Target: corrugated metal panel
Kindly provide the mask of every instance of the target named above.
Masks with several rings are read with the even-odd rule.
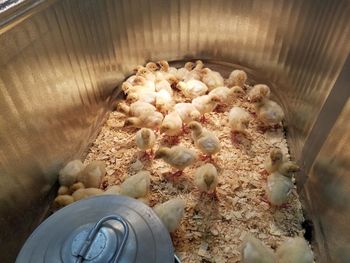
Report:
[[[41,212],[36,211],[56,178],[56,172],[63,162],[73,157],[82,156],[88,144],[93,138],[106,111],[108,97],[119,82],[137,64],[159,59],[178,60],[186,58],[199,58],[233,63],[251,69],[257,79],[268,80],[275,84],[275,94],[287,110],[287,121],[289,128],[289,139],[293,155],[299,158],[310,130],[342,67],[349,52],[349,2],[345,0],[308,1],[252,0],[220,1],[198,0],[189,1],[183,0],[164,1],[158,0],[78,0],[74,1],[62,0],[58,1],[30,1],[35,8],[28,8],[14,20],[7,15],[0,24],[0,134],[1,190],[1,200],[0,213],[8,215],[3,219],[1,236],[9,239],[14,231],[26,235],[32,224],[33,218]],[[13,254],[20,242],[13,241],[9,246],[7,256]],[[10,225],[16,219],[16,227]]]

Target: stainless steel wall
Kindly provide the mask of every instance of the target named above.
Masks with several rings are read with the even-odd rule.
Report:
[[[0,262],[11,261],[22,242],[43,213],[46,207],[45,201],[51,187],[56,179],[57,171],[66,160],[75,157],[82,157],[88,145],[94,138],[109,106],[108,99],[113,89],[130,71],[137,64],[159,59],[178,60],[186,58],[199,58],[234,63],[250,69],[257,79],[268,80],[275,83],[274,92],[287,111],[288,137],[293,155],[304,162],[304,167],[311,167],[315,158],[304,159],[304,144],[313,142],[308,136],[339,73],[349,52],[350,23],[349,2],[345,0],[304,1],[260,0],[213,1],[205,0],[175,0],[171,1],[153,0],[75,0],[39,1],[27,0],[21,9],[0,15],[0,188],[1,247],[7,252],[0,254]],[[334,244],[329,244],[329,249],[333,249]]]

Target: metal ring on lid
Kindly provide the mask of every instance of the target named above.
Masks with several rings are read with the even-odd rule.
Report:
[[[117,263],[123,249],[127,240],[129,232],[129,228],[128,225],[122,217],[115,215],[111,215],[103,218],[99,220],[96,224],[91,230],[87,237],[84,241],[82,246],[77,256],[78,256],[76,263],[80,263],[84,260],[89,258],[87,255],[98,233],[101,228],[103,223],[110,220],[115,220],[119,222],[123,225],[124,231],[123,238],[119,248],[117,246],[117,249],[115,253],[115,256],[112,262]]]

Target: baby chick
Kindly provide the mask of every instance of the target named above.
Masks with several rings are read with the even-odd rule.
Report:
[[[242,143],[244,139],[240,136],[242,136],[246,137],[247,135],[246,128],[247,130],[250,120],[250,115],[245,109],[235,106],[230,111],[228,117],[228,122],[229,126],[231,129],[231,133],[233,142],[238,143]]]
[[[78,182],[70,186],[69,191],[70,193],[74,193],[76,190],[85,188],[84,184],[80,182]]]
[[[196,170],[195,175],[194,183],[197,187],[202,193],[214,194],[215,197],[216,195],[216,188],[218,184],[218,175],[216,167],[212,164],[208,163],[201,166]]]
[[[126,179],[120,186],[120,194],[134,198],[139,198],[147,196],[148,193],[150,188],[150,172],[146,171],[142,170],[144,171],[140,171],[136,174]]]
[[[69,186],[75,183],[78,175],[84,167],[83,163],[79,160],[73,160],[66,164],[66,166],[59,171],[59,182],[61,186]]]
[[[212,156],[220,151],[221,147],[219,139],[211,132],[201,126],[201,124],[195,121],[189,123],[189,128],[191,131],[191,135],[196,147],[204,154],[207,155],[206,158],[212,158]]]
[[[274,263],[276,262],[275,257],[273,250],[265,245],[259,240],[249,234],[247,234],[244,238],[243,243],[241,249],[241,259],[242,263]]]
[[[144,112],[151,112],[151,113],[156,111],[156,107],[148,103],[140,101],[138,101],[136,102],[132,103],[129,108],[128,114],[131,116],[138,117],[144,114],[146,113]]]
[[[203,95],[192,100],[192,103],[194,106],[202,115],[201,121],[204,122],[206,121],[205,114],[206,113],[212,112],[218,104],[219,103],[221,102],[220,97],[216,95]]]
[[[173,95],[173,91],[171,87],[171,85],[168,80],[162,79],[164,80],[161,80],[157,82],[156,83],[156,91],[158,92],[162,90],[164,90],[168,92],[172,97]]]
[[[138,90],[138,91],[130,93],[128,93],[128,95],[126,99],[127,102],[132,103],[138,101],[149,103],[154,105],[156,102],[156,97],[157,93],[153,91],[142,90]]]
[[[183,125],[182,120],[178,113],[175,110],[164,117],[162,124],[160,128],[160,132],[163,133],[171,138],[170,140],[169,138],[169,143],[174,144],[178,143],[178,136],[182,133],[182,129]]]
[[[143,128],[138,131],[137,132],[135,136],[135,141],[138,148],[145,152],[145,156],[146,156],[149,158],[153,153],[153,147],[155,143],[156,139],[156,137],[153,131],[149,129],[145,128]],[[147,150],[151,150],[151,151],[148,155]]]
[[[167,201],[161,204],[156,205],[153,209],[154,211],[161,220],[166,228],[167,228],[169,232],[171,232],[175,231],[178,227],[184,214],[185,205],[185,201],[181,199],[177,198],[175,198]]]
[[[86,187],[91,187],[98,188],[100,185],[104,176],[106,175],[105,163],[101,161],[93,161],[84,168],[79,174],[77,180],[82,183]]]
[[[281,207],[282,205],[286,204],[288,200],[294,186],[294,185],[291,179],[285,176],[278,172],[274,172],[269,175],[267,179],[266,192],[267,199],[270,204],[277,207]]]
[[[240,87],[239,86],[235,86],[231,88],[229,88],[222,86],[223,87],[218,87],[214,89],[209,92],[209,95],[215,95],[219,97],[221,101],[220,105],[221,104],[223,103],[227,104],[231,102],[233,98],[237,98],[242,96],[245,94],[244,90]]]
[[[164,90],[160,90],[160,91],[156,93],[156,102],[155,104],[158,110],[163,113],[167,113],[167,112],[171,111],[175,103],[172,96],[168,91]]]
[[[295,174],[296,173],[300,171],[300,168],[297,163],[296,163],[292,161],[285,161],[279,166],[278,171],[278,172],[287,177],[292,179]]]
[[[155,81],[156,79],[156,78],[152,71],[147,68],[142,66],[138,66],[136,69],[136,76],[141,76],[145,78],[146,80]]]
[[[233,70],[230,74],[229,78],[226,80],[226,84],[230,87],[234,86],[238,86],[242,88],[244,88],[244,85],[247,79],[247,75],[245,71],[241,70]]]
[[[263,128],[268,128],[272,126],[276,126],[279,125],[284,118],[284,113],[281,107],[275,102],[271,100],[267,99],[261,94],[260,94],[249,100],[253,103],[254,103],[255,110],[257,117],[258,121],[261,123]]]
[[[200,113],[193,104],[189,103],[177,103],[174,107],[174,109],[179,115],[182,120],[183,124],[186,124],[192,121],[194,121],[199,120],[199,119],[201,115]]]
[[[177,85],[176,87],[181,91],[186,98],[192,99],[205,94],[208,90],[208,88],[204,83],[200,81],[195,79],[192,79],[186,82],[180,81]]]
[[[163,119],[163,115],[159,112],[155,111],[153,112],[145,111],[137,117],[133,117],[127,118],[125,122],[124,121],[124,126],[127,127],[144,128],[157,129],[159,128],[161,124]]]
[[[148,62],[145,67],[152,72],[154,72],[158,70],[159,69],[156,63],[152,62]]]
[[[183,68],[179,68],[176,73],[175,76],[178,80],[183,81],[188,74],[189,76],[190,71],[194,68],[194,63],[192,62],[187,62],[184,66]]]
[[[224,80],[220,73],[209,69],[210,68],[205,68],[201,70],[203,75],[202,78],[202,82],[207,86],[209,91],[210,91],[218,87],[224,86]]]
[[[262,173],[266,175],[270,174],[279,170],[279,167],[282,165],[283,161],[283,154],[280,148],[276,147],[275,147],[271,149],[268,160],[264,163],[264,169],[265,169]]]
[[[313,263],[314,261],[314,256],[312,251],[310,247],[303,237],[295,237],[294,238],[290,238],[281,245],[276,251],[277,262],[286,263]]]
[[[70,188],[66,186],[60,186],[58,190],[57,195],[69,195],[70,193]]]
[[[53,206],[56,208],[60,208],[68,205],[74,202],[74,200],[72,196],[70,195],[60,195],[56,197],[54,201]]]
[[[265,98],[269,98],[271,93],[270,89],[267,85],[263,84],[257,84],[249,91],[248,96],[250,100],[255,100],[256,97],[261,95]]]
[[[173,174],[173,176],[180,176],[185,168],[193,164],[197,159],[197,154],[192,150],[180,145],[176,146],[171,147],[173,148],[163,147],[162,147],[157,150],[155,154],[155,159],[159,159],[160,158],[173,167],[179,170],[179,171]]]
[[[85,188],[83,189],[79,189],[72,194],[74,201],[76,201],[93,196],[103,195],[102,194],[104,193],[103,190],[96,188]]]
[[[103,195],[120,195],[121,189],[119,185],[114,185],[109,187],[103,192],[102,196]]]

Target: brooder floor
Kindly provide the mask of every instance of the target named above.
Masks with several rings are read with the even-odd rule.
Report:
[[[221,141],[222,148],[215,158],[214,164],[219,172],[218,201],[208,196],[201,196],[193,183],[194,170],[204,162],[200,161],[185,170],[185,174],[173,182],[164,178],[172,168],[161,160],[147,160],[140,158],[140,153],[134,142],[136,129],[124,128],[123,124],[125,116],[118,112],[111,112],[107,121],[89,151],[85,163],[95,160],[101,160],[105,162],[107,167],[107,174],[103,183],[104,189],[112,185],[119,184],[127,177],[135,173],[142,168],[151,172],[151,189],[149,197],[149,206],[153,206],[174,197],[180,197],[186,199],[186,206],[185,215],[179,228],[172,236],[176,252],[183,263],[205,262],[228,263],[240,262],[240,246],[245,233],[249,232],[273,248],[277,246],[288,237],[302,235],[303,230],[301,224],[304,220],[298,196],[294,189],[287,208],[273,209],[264,201],[265,187],[266,181],[260,173],[263,169],[263,164],[273,146],[279,146],[288,157],[288,147],[282,128],[275,131],[261,132],[257,130],[257,123],[253,116],[248,131],[250,135],[250,142],[243,146],[236,146],[231,142],[230,131],[226,124],[229,109],[233,106],[240,106],[250,110],[252,105],[244,98],[232,102],[223,112],[213,112],[207,115],[208,121],[204,126],[215,133]],[[180,137],[180,144],[195,149],[189,134],[185,134]],[[161,145],[167,145],[159,133],[155,150]],[[186,100],[178,93],[176,97],[178,102]]]

